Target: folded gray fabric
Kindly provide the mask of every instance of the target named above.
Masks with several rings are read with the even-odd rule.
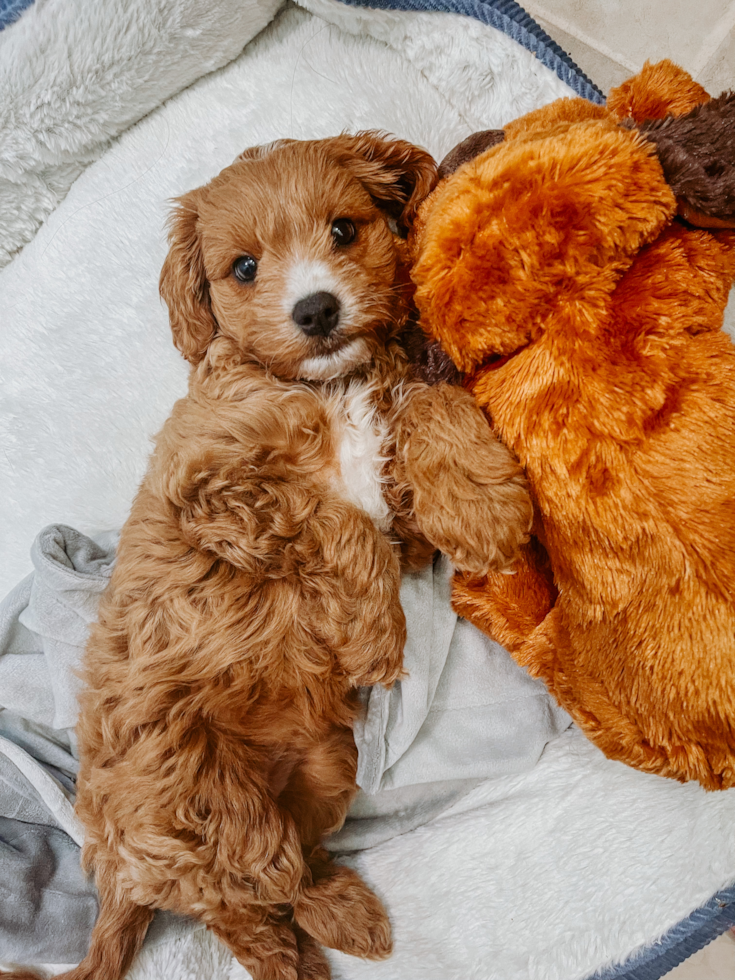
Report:
[[[80,833],[71,811],[77,767],[73,727],[77,716],[78,667],[89,624],[95,617],[99,595],[109,579],[114,554],[69,527],[49,527],[39,534],[30,551],[35,570],[0,605],[0,882],[0,959],[30,963],[76,961],[84,957],[97,912],[97,898],[93,883],[83,874],[79,860]]]
[[[0,706],[28,719],[59,729],[72,729],[77,719],[77,695],[80,682],[75,672],[79,665],[89,626],[96,618],[98,600],[111,575],[114,553],[71,528],[53,524],[42,531],[31,546],[31,557],[35,571],[13,590],[0,607]]]
[[[41,963],[54,959],[63,962],[77,962],[86,955],[90,934],[98,912],[96,893],[92,883],[83,875],[79,861],[79,846],[64,832],[57,828],[0,816],[0,873],[3,885],[0,891],[0,958],[10,962]]]
[[[98,908],[97,897],[93,882],[84,875],[79,861],[82,832],[72,812],[73,793],[64,789],[59,770],[39,763],[26,750],[7,738],[0,736],[0,881],[0,959],[31,964],[50,961],[76,962],[85,956]],[[42,743],[39,725],[32,738],[34,747]],[[49,739],[50,753],[54,753],[55,741]]]
[[[404,655],[408,678],[389,691],[377,686],[365,691],[366,712],[354,727],[359,756],[357,780],[363,791],[356,799],[344,828],[329,841],[327,847],[340,852],[367,848],[428,822],[447,809],[483,779],[522,772],[534,767],[547,743],[571,725],[571,718],[551,699],[543,683],[528,676],[502,647],[456,616],[450,605],[453,569],[447,557],[439,556],[433,566],[403,578],[400,597],[407,619],[408,637]]]
[[[55,524],[41,531],[31,551],[35,571],[0,603],[0,880],[13,883],[0,903],[0,958],[37,962],[79,959],[86,948],[96,909],[94,890],[79,869],[78,846],[83,834],[71,810],[77,767],[73,726],[77,717],[78,671],[90,624],[95,620],[100,595],[108,583],[114,561],[115,536],[94,541],[71,528]],[[546,743],[570,725],[570,718],[552,702],[542,684],[530,678],[503,649],[456,616],[450,606],[452,566],[441,557],[430,568],[404,577],[401,594],[409,631],[404,661],[410,676],[388,691],[378,687],[363,691],[364,713],[355,728],[360,792],[343,830],[328,843],[336,851],[361,850],[430,821],[485,778],[524,771],[535,765]]]
[[[499,644],[493,642],[466,621],[460,620],[451,608],[452,565],[447,558],[441,555],[431,568],[404,577],[400,594],[408,625],[408,637],[404,656],[408,679],[397,683],[391,692],[379,686],[367,691],[367,713],[354,730],[359,752],[358,783],[368,793],[437,781],[485,778],[527,770],[536,763],[546,742],[570,725],[570,717],[551,700],[543,683],[528,676]]]

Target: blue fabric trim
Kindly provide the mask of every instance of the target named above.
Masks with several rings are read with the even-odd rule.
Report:
[[[715,939],[729,928],[735,925],[735,883],[720,892],[663,936],[658,942],[641,950],[623,963],[597,972],[588,980],[659,980],[681,963]]]
[[[35,0],[0,0],[0,31],[17,20],[23,11],[32,4]]]
[[[503,32],[534,54],[578,95],[598,104],[604,104],[605,98],[602,92],[579,68],[570,57],[542,29],[515,0],[342,0],[351,5],[382,9],[452,12],[472,17]]]

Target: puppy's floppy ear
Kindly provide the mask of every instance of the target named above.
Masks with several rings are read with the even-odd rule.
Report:
[[[211,309],[208,283],[205,272],[198,229],[199,211],[199,194],[196,190],[177,199],[169,221],[169,251],[163,266],[159,283],[160,294],[168,306],[170,322],[175,345],[188,361],[196,365],[203,357],[217,329],[217,324]]]
[[[238,155],[233,163],[244,161],[264,159],[272,152],[284,146],[298,142],[297,140],[286,138],[282,138],[266,144],[261,144],[248,148]]]
[[[353,172],[380,206],[405,230],[410,227],[420,203],[430,193],[437,181],[437,167],[435,161],[427,151],[406,141],[393,138],[379,131],[362,131],[353,136],[345,134],[330,142],[330,148],[341,164]]]

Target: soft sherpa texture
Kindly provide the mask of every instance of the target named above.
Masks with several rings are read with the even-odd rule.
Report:
[[[149,452],[149,439],[185,386],[185,369],[170,343],[165,313],[157,301],[156,280],[165,249],[162,227],[165,198],[207,180],[245,145],[279,136],[328,135],[341,127],[382,126],[427,145],[438,157],[473,130],[496,127],[568,91],[551,72],[506,37],[479,24],[451,15],[347,11],[329,0],[310,0],[322,19],[291,11],[274,23],[234,64],[198,84],[132,129],[77,181],[68,197],[24,252],[0,277],[4,325],[0,434],[6,465],[0,472],[0,497],[3,501],[1,592],[30,570],[27,548],[38,529],[55,518],[89,529],[120,526]],[[451,816],[368,851],[358,863],[387,903],[396,926],[396,954],[384,964],[365,964],[343,956],[333,958],[335,977],[401,980],[577,980],[662,934],[735,877],[734,807],[731,794],[707,795],[696,786],[680,786],[607,761],[574,730],[549,748],[532,774],[483,782]],[[155,936],[130,973],[130,980],[242,980],[246,975],[205,931],[184,932],[175,942]]]
[[[301,6],[357,38],[374,38],[409,62],[451,106],[463,125],[470,127],[468,134],[478,128],[499,128],[518,115],[552,99],[552,91],[558,98],[575,94],[533,55],[506,36],[476,20],[451,14],[430,13],[409,13],[399,10],[348,7],[334,0],[300,0]],[[450,148],[439,120],[434,124],[427,118],[420,121],[421,126],[427,124],[422,142],[440,159]],[[482,121],[480,126],[474,128],[473,121]]]
[[[15,24],[0,35],[0,267],[34,236],[39,226],[63,198],[74,180],[111,140],[156,107],[206,73],[225,66],[272,18],[283,0],[244,0],[240,3],[224,3],[219,0],[108,0],[104,3],[90,3],[83,0],[48,0],[30,7]]]
[[[528,50],[543,64],[551,69],[580,96],[595,102],[604,103],[604,96],[600,89],[586,76],[567,53],[562,50],[515,0],[372,0],[368,3],[363,0],[344,0],[344,2],[358,6],[367,6],[385,10],[401,10],[405,11],[432,10],[464,14],[501,31]]]

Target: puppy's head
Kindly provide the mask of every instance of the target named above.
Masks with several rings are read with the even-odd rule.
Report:
[[[436,181],[436,166],[428,153],[408,143],[368,132],[317,141],[282,141],[247,151],[208,185],[178,199],[170,222],[170,249],[161,274],[160,291],[168,306],[174,341],[189,362],[199,363],[216,334],[231,338],[247,358],[258,361],[282,378],[320,380],[341,376],[370,361],[398,321],[404,302],[397,278],[397,249],[391,225],[405,228]]]

